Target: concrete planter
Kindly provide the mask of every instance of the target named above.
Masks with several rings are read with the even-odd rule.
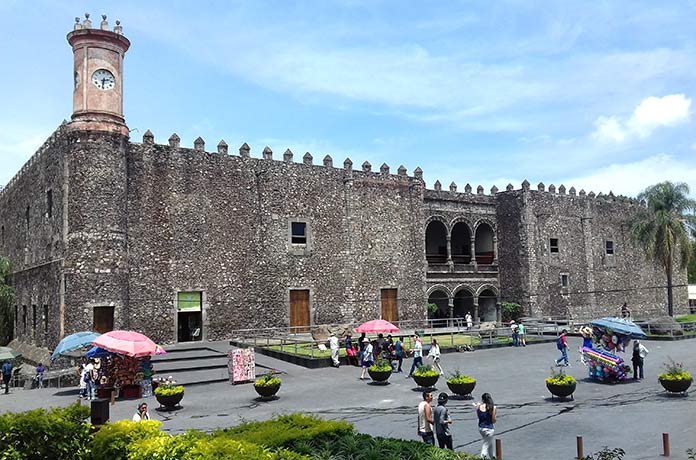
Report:
[[[686,393],[688,389],[691,385],[693,379],[671,380],[663,379],[659,379],[660,384],[662,385],[665,390],[671,393]]]
[[[569,396],[573,399],[573,394],[576,388],[576,382],[570,383],[572,384],[562,385],[553,384],[546,382],[547,389],[553,394],[551,395],[561,398],[565,398]]]

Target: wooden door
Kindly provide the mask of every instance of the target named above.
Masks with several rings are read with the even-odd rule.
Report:
[[[95,307],[93,310],[93,329],[94,331],[102,334],[113,330],[114,322],[114,306],[105,306],[103,307]]]
[[[398,320],[397,293],[397,289],[381,289],[381,319],[391,322],[399,321]]]
[[[290,290],[290,326],[294,329],[290,332],[309,332],[310,321],[309,290]]]

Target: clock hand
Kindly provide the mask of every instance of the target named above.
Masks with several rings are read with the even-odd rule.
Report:
[[[102,78],[102,89],[104,89],[105,88],[105,84],[107,79],[106,78]]]

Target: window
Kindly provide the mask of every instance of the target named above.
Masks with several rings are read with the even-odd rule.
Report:
[[[307,222],[291,222],[291,244],[307,244]]]
[[[53,199],[52,190],[48,190],[46,193],[46,203],[47,209],[46,214],[48,218],[52,218]]]
[[[568,288],[569,286],[569,276],[567,273],[563,273],[560,275],[560,279],[561,287],[564,288]]]
[[[44,305],[43,308],[43,314],[44,332],[48,333],[48,323],[49,311],[49,307],[48,305]]]
[[[32,328],[34,332],[36,331],[37,321],[37,307],[36,305],[32,305]]]
[[[613,241],[609,240],[605,241],[605,251],[606,255],[614,255],[614,245]]]
[[[23,331],[26,335],[27,329],[27,306],[25,305],[23,305],[23,315],[22,319],[23,323]]]
[[[25,216],[26,224],[27,228],[29,228],[30,222],[30,206],[27,206],[25,212]]]
[[[550,242],[549,245],[550,249],[550,253],[559,253],[559,242],[558,238],[550,238]]]

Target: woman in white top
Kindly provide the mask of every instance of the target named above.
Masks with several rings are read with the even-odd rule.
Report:
[[[436,339],[433,338],[431,344],[430,351],[429,349],[428,357],[432,358],[434,366],[438,369],[441,375],[445,375],[444,374],[443,370],[440,364],[440,349]]]

